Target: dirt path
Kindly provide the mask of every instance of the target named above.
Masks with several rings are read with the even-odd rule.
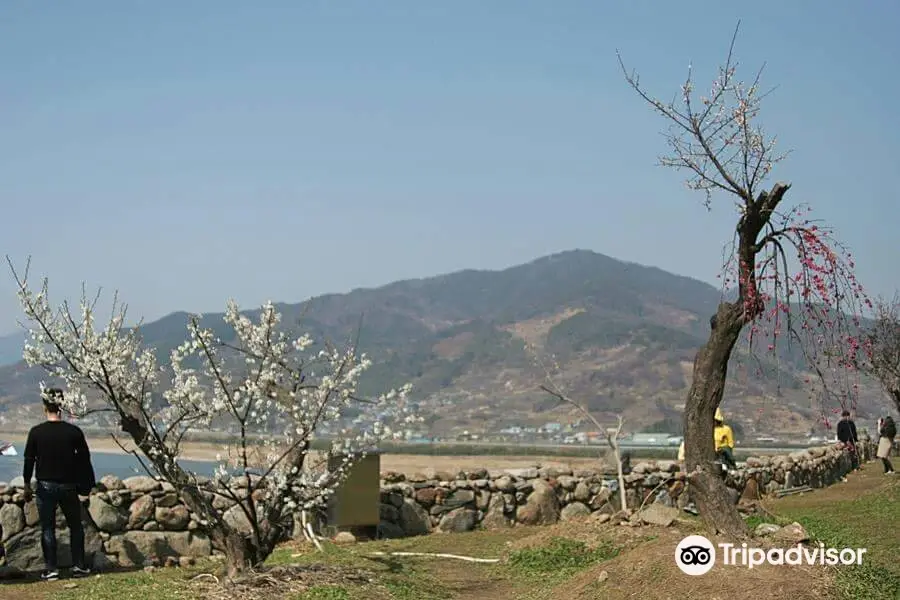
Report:
[[[489,567],[451,559],[429,565],[428,571],[441,582],[453,598],[476,600],[517,600],[518,596],[513,586]]]

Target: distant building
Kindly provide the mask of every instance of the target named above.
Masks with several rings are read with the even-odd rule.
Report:
[[[668,445],[668,441],[671,435],[667,433],[634,433],[622,439],[621,443],[624,445]]]

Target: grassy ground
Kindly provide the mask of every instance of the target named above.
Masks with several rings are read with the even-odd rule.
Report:
[[[889,598],[900,599],[900,478],[883,475],[880,463],[868,463],[861,472],[848,477],[848,481],[804,496],[788,497],[771,504],[772,510],[786,521],[795,521],[803,524],[811,536],[831,547],[867,548],[863,565],[848,569],[842,568],[836,572],[835,585],[845,598]]]
[[[447,600],[452,598],[514,600],[653,598],[810,598],[894,600],[900,598],[900,478],[882,477],[879,466],[872,462],[860,473],[850,476],[848,482],[807,494],[766,502],[765,507],[785,523],[800,521],[814,538],[832,546],[866,547],[866,561],[861,567],[765,566],[756,568],[716,567],[709,576],[689,577],[679,571],[673,561],[674,548],[683,536],[701,531],[699,522],[689,517],[668,528],[610,526],[590,520],[536,528],[519,527],[502,531],[444,534],[344,546],[326,545],[324,554],[296,545],[285,545],[269,558],[271,567],[299,568],[307,589],[284,597],[275,587],[262,595],[272,600]],[[0,584],[0,597],[19,600],[132,599],[176,600],[207,597],[207,588],[199,588],[190,578],[213,571],[214,564],[203,564],[189,570],[174,569],[104,575],[76,582]],[[503,559],[498,564],[478,564],[448,558],[392,556],[393,552],[451,553],[470,557]],[[359,579],[362,572],[369,581]]]

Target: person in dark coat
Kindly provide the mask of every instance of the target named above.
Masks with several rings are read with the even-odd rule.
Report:
[[[844,409],[841,420],[837,423],[837,439],[844,444],[845,449],[851,455],[852,468],[857,471],[860,467],[858,448],[858,437],[856,427],[854,422],[851,418],[850,412]]]
[[[28,502],[35,495],[42,532],[41,545],[46,568],[41,574],[42,580],[54,580],[59,578],[57,558],[56,517],[57,508],[61,509],[69,529],[72,560],[71,574],[76,577],[90,575],[90,570],[85,562],[85,543],[79,492],[84,490],[87,477],[93,478],[93,470],[90,464],[90,453],[83,433],[79,427],[63,420],[61,414],[62,391],[55,388],[46,390],[42,395],[46,420],[29,431],[25,446],[23,475],[25,483],[25,497]],[[32,474],[36,475],[36,488],[31,490]]]

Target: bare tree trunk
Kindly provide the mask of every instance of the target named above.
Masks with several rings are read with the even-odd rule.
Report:
[[[624,423],[623,419],[620,415],[618,418],[618,424],[614,434],[607,434],[608,442],[612,449],[616,463],[620,502],[620,509],[624,512],[628,511],[624,476],[619,442],[619,438]]]
[[[627,497],[620,453],[618,445],[615,446],[614,453],[617,464],[617,478],[619,490],[620,502],[620,509],[624,512],[628,511],[627,501]]]
[[[120,408],[120,422],[122,430],[127,433],[146,456],[151,459],[158,470],[169,473],[168,481],[175,486],[182,499],[191,511],[196,514],[207,515],[212,512],[210,503],[196,486],[191,483],[187,475],[176,462],[167,465],[165,457],[154,453],[154,448],[150,440],[151,433],[142,418],[128,415]],[[257,565],[265,558],[266,553],[261,552],[259,547],[255,546],[252,539],[243,535],[221,519],[207,526],[206,531],[209,535],[213,546],[225,553],[225,570],[227,577],[232,578]]]
[[[213,536],[219,537],[223,538],[225,553],[225,559],[224,568],[226,576],[230,579],[240,575],[250,568],[258,564],[258,554],[252,546],[251,540],[234,530],[226,531],[221,530],[212,532]]]
[[[692,383],[685,406],[685,456],[692,498],[708,528],[713,532],[740,538],[746,535],[746,526],[730,497],[725,483],[714,468],[715,453],[714,444],[714,415],[722,400],[726,382],[728,362],[733,348],[744,325],[742,304],[738,303],[721,303],[712,322],[713,327],[707,342],[699,351],[694,362]]]

